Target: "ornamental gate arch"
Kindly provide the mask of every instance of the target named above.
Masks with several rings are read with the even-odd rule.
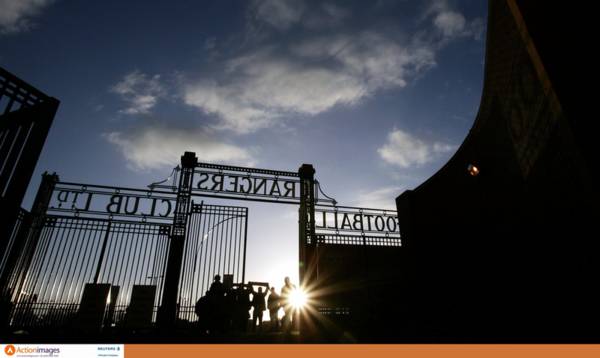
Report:
[[[338,273],[330,274],[340,267],[340,253],[351,248],[360,248],[360,257],[373,248],[397,248],[401,246],[397,217],[394,211],[341,206],[322,192],[312,165],[304,164],[295,172],[199,163],[194,152],[186,152],[181,158],[181,165],[174,173],[173,184],[157,183],[146,189],[138,189],[60,182],[58,176],[45,174],[27,222],[13,238],[12,270],[3,274],[2,289],[14,304],[10,321],[12,326],[35,326],[48,327],[64,324],[77,313],[86,283],[106,284],[111,287],[106,325],[111,326],[125,320],[124,313],[138,285],[155,287],[152,321],[161,327],[171,327],[181,320],[193,321],[195,317],[193,305],[206,290],[214,273],[231,273],[235,282],[245,282],[245,264],[248,218],[248,207],[207,204],[204,199],[215,198],[297,205],[299,212],[299,273],[301,286],[314,288],[321,285],[334,287],[344,277]],[[318,310],[322,315],[342,315],[355,310],[355,305],[340,301],[340,291],[321,295]],[[360,271],[367,261],[353,259],[354,269]]]

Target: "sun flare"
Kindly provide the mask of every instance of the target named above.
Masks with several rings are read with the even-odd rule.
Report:
[[[296,309],[301,309],[305,307],[307,303],[307,296],[305,292],[301,289],[295,289],[290,293],[289,300],[290,304]]]

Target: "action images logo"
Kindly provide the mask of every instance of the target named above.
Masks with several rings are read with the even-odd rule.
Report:
[[[60,348],[52,348],[30,347],[16,347],[10,344],[4,348],[4,351],[7,356],[12,356],[16,353],[23,354],[47,354],[51,356],[56,355],[60,353]]]
[[[15,354],[16,350],[14,346],[9,344],[4,349],[5,354],[9,356],[11,356]]]

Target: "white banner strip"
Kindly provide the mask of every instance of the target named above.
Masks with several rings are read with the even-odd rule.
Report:
[[[124,344],[0,344],[4,357],[19,358],[45,358],[49,357],[56,358],[85,358],[89,357],[98,358],[124,358]]]

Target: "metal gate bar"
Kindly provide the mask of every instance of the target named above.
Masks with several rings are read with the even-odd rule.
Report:
[[[0,282],[0,293],[4,299],[12,299],[13,293],[10,288],[14,288],[24,267],[25,257],[22,253],[28,249],[28,243],[27,239],[30,228],[31,220],[31,214],[25,210],[20,209],[14,226],[7,240],[7,248],[5,254],[1,257],[0,268],[0,277],[2,277],[2,282]]]

